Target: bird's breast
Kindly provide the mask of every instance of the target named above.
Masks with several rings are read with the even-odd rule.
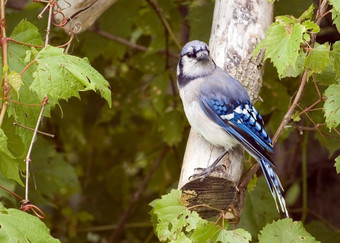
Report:
[[[222,147],[229,149],[233,147],[237,144],[236,140],[229,136],[226,131],[222,127],[211,120],[204,112],[201,107],[199,103],[199,88],[193,87],[188,86],[193,84],[189,83],[187,86],[180,90],[180,96],[181,96],[186,116],[191,126],[195,131],[201,135],[211,144],[215,146]]]

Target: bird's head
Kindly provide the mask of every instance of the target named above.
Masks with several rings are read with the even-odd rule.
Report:
[[[193,80],[197,78],[206,76],[214,72],[216,66],[214,62],[210,56],[210,52],[208,47],[205,43],[200,41],[195,40],[187,43],[182,49],[180,59],[177,66],[177,72],[178,82],[180,86],[184,85]]]

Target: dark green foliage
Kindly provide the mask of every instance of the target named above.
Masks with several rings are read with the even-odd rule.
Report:
[[[294,98],[304,71],[308,71],[308,81],[298,105],[275,146],[275,160],[278,173],[286,190],[287,203],[293,220],[281,220],[269,191],[261,174],[253,181],[246,194],[242,215],[237,229],[225,219],[224,225],[201,219],[197,213],[190,211],[179,202],[180,191],[170,190],[176,188],[189,129],[177,92],[176,81],[176,66],[180,49],[175,42],[183,45],[186,41],[196,39],[209,42],[214,4],[212,0],[179,1],[149,1],[156,3],[174,36],[170,35],[157,14],[146,0],[119,0],[97,20],[95,27],[76,36],[67,55],[57,46],[66,42],[70,37],[58,28],[52,27],[50,46],[43,48],[46,31],[47,14],[41,21],[37,17],[45,5],[31,2],[22,10],[7,9],[7,35],[17,41],[33,44],[37,47],[8,42],[8,67],[2,67],[1,76],[7,70],[11,89],[9,104],[0,131],[0,184],[23,196],[24,186],[25,159],[32,136],[32,131],[18,126],[13,126],[14,122],[29,128],[35,128],[44,95],[48,95],[50,102],[46,107],[40,130],[56,135],[52,138],[38,134],[31,157],[30,200],[48,215],[44,222],[51,229],[51,234],[63,242],[107,242],[123,216],[127,216],[116,242],[156,242],[160,240],[171,242],[282,242],[287,239],[297,242],[303,238],[307,242],[336,242],[339,236],[335,229],[340,227],[327,213],[329,208],[340,206],[336,199],[339,194],[337,174],[340,170],[339,108],[340,40],[328,39],[327,31],[337,37],[340,24],[338,1],[329,0],[331,11],[325,18],[335,26],[319,26],[314,23],[317,6],[310,1],[282,0],[275,3],[275,22],[268,30],[267,37],[257,48],[257,52],[267,46],[265,56],[268,60],[265,66],[264,81],[260,95],[264,102],[258,102],[256,106],[264,118],[267,130],[271,135],[275,133]],[[1,190],[0,195],[6,208],[1,207],[0,234],[1,242],[57,242],[39,219],[9,207],[19,208],[19,200]],[[302,208],[301,153],[304,128],[309,130],[307,161],[308,194],[318,197],[309,197],[306,221],[301,223]],[[97,29],[127,40],[129,46],[101,36]],[[4,233],[6,229],[18,232],[18,237],[8,241],[9,234]],[[314,48],[307,45],[315,32],[317,36]],[[37,60],[21,75],[24,68],[33,60]],[[151,204],[152,223],[149,214]]]

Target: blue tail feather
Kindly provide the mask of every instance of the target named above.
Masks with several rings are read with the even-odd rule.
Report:
[[[289,216],[284,197],[282,195],[281,191],[283,191],[283,187],[282,186],[278,176],[277,175],[273,170],[271,162],[270,162],[263,158],[259,158],[259,162],[260,164],[266,180],[272,195],[275,201],[276,206],[278,211],[280,211],[278,205],[277,201],[279,202],[281,210],[286,215],[287,219]]]

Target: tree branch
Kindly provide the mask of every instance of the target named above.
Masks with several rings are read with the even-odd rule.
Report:
[[[133,43],[125,39],[107,32],[99,29],[95,27],[92,27],[88,29],[88,30],[98,34],[99,35],[108,39],[118,42],[131,48],[137,50],[146,52],[148,49],[147,47]],[[176,53],[169,52],[168,54],[170,57],[178,59],[179,57],[180,56]],[[164,49],[163,51],[159,51],[159,53],[164,54],[165,56],[166,52]]]

